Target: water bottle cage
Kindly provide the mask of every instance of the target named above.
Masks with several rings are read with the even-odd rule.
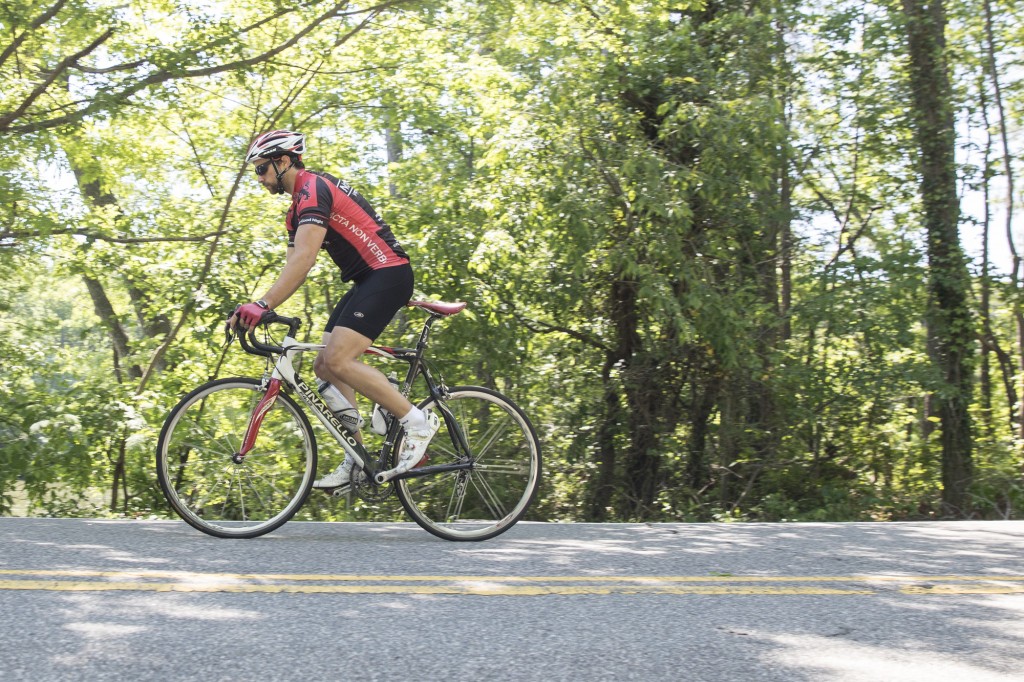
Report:
[[[375,433],[382,436],[387,434],[394,418],[392,414],[386,409],[375,403],[371,415],[371,430]],[[400,393],[402,393],[398,378],[393,371],[387,378],[392,387]]]
[[[361,429],[366,421],[358,414],[358,410],[354,408],[349,408],[333,413],[335,417],[350,433],[355,433]]]
[[[365,423],[355,406],[351,405],[338,389],[327,382],[320,380],[318,384],[318,391],[332,413],[345,429],[352,433],[356,433]]]
[[[385,435],[390,427],[393,416],[385,409],[378,404],[374,404],[371,419],[371,430],[378,435]]]

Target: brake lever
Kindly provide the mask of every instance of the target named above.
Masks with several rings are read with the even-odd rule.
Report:
[[[231,324],[232,320],[236,318],[236,314],[241,306],[239,304],[235,309],[228,317],[225,323],[224,329],[225,335],[225,345],[230,345],[236,335],[239,322],[237,320],[234,328]]]
[[[225,345],[230,345],[233,341],[237,333],[237,321],[234,329],[231,324],[231,321],[234,316],[235,315],[231,315],[225,323],[224,327],[225,339]]]

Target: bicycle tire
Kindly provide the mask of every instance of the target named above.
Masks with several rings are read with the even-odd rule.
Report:
[[[207,534],[222,538],[253,538],[275,530],[289,520],[303,504],[311,489],[316,473],[317,451],[314,433],[307,418],[293,398],[282,391],[264,417],[255,446],[239,464],[231,458],[238,451],[254,407],[264,395],[260,380],[249,378],[229,378],[208,382],[186,395],[167,416],[157,444],[156,461],[159,484],[171,507],[186,523]]]
[[[492,538],[506,531],[525,515],[538,490],[541,478],[541,455],[540,442],[526,414],[508,398],[490,389],[472,386],[450,388],[446,403],[462,430],[471,450],[468,456],[475,466],[469,469],[401,479],[395,482],[397,495],[409,516],[425,530],[440,538],[455,541],[480,541]],[[463,461],[467,455],[453,439],[452,430],[443,425],[428,447],[426,466]],[[433,398],[420,403],[421,410],[436,407]],[[404,434],[397,440],[395,452],[400,452],[404,442]],[[434,410],[444,422],[449,418],[440,410]]]

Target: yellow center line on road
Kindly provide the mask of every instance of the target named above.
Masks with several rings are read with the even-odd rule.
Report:
[[[202,592],[247,593],[420,594],[482,595],[498,596],[647,594],[652,595],[852,595],[877,594],[882,583],[900,583],[900,593],[913,595],[988,594],[1024,594],[1024,576],[1002,575],[960,575],[742,576],[478,576],[325,574],[269,574],[139,570],[133,571],[0,569],[0,574],[14,579],[0,579],[0,590]],[[825,586],[820,583],[846,583],[842,586]]]
[[[570,585],[512,585],[497,583],[456,583],[436,585],[413,584],[409,585],[385,584],[354,585],[350,584],[241,584],[71,581],[0,580],[0,590],[93,591],[211,592],[240,593],[367,594],[469,595],[498,596],[649,594],[653,595],[684,594],[722,595],[727,594],[873,594],[872,590],[848,590],[799,587],[781,588],[726,586],[685,586],[599,585],[588,586]]]
[[[0,576],[102,577],[115,578],[133,577],[148,578],[218,578],[236,580],[264,580],[352,582],[427,582],[450,581],[525,582],[614,582],[655,582],[688,583],[713,582],[717,583],[826,582],[952,582],[991,581],[1024,582],[1024,575],[883,575],[861,574],[842,576],[746,576],[726,574],[702,576],[571,576],[561,575],[537,576],[507,575],[388,575],[366,574],[273,574],[140,570],[105,571],[82,569],[0,569]]]

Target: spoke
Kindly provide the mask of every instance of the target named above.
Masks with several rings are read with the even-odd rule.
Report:
[[[257,490],[255,483],[259,480],[265,482],[273,493],[286,499],[291,497],[290,491],[282,489],[278,484],[278,480],[283,475],[280,471],[273,475],[253,472],[252,467],[246,466],[246,472],[250,485],[262,503],[262,498]],[[294,475],[289,477],[290,482],[296,479],[301,480],[301,476]]]
[[[227,454],[233,454],[237,450],[236,443],[230,439],[236,439],[240,442],[239,438],[230,434],[224,434],[218,437],[212,429],[204,426],[199,421],[193,421],[190,425],[188,432],[189,437],[202,438],[202,446],[209,447],[217,445],[223,441],[226,447]],[[190,443],[190,440],[186,439],[184,443]]]
[[[416,496],[421,498],[436,488],[444,486],[446,482],[457,477],[458,473],[456,472],[451,474],[440,474],[429,479],[424,478],[414,479],[409,479],[410,484],[410,489]],[[413,480],[422,481],[419,485],[412,483]]]
[[[480,494],[481,498],[488,507],[496,520],[505,518],[508,514],[502,502],[487,482],[485,477],[481,475],[474,475],[470,481],[473,486]]]
[[[212,482],[213,485],[200,487],[198,482],[194,483],[195,488],[186,496],[190,501],[194,501],[194,495],[205,493],[205,497],[200,498],[200,504],[190,504],[190,506],[200,510],[204,509],[206,505],[212,498],[214,493],[220,488],[225,487],[224,480],[219,480],[215,477]]]
[[[229,458],[235,453],[230,450],[224,453],[216,452],[208,453],[208,444],[195,444],[189,444],[191,450],[196,456],[190,455],[186,462],[177,462],[177,466],[183,466],[188,467],[196,464],[220,462],[231,459]]]
[[[229,445],[220,452],[221,448],[216,447],[220,443],[216,440],[206,440],[202,441],[187,439],[188,440],[176,441],[171,449],[178,450],[183,448],[188,450],[188,455],[184,461],[181,461],[180,455],[168,460],[168,464],[182,465],[187,464],[193,461],[195,453],[210,453],[210,457],[230,457],[234,452]]]
[[[456,461],[462,459],[449,438],[436,438],[430,442],[430,447],[436,455],[438,453],[445,455],[449,460]],[[447,447],[451,444],[451,448]]]
[[[468,474],[463,472],[456,476],[456,479],[449,502],[445,518],[447,522],[452,523],[456,522],[460,518],[464,500]]]
[[[474,461],[479,461],[483,459],[485,455],[499,438],[508,430],[508,421],[503,422],[499,422],[492,426],[485,438],[480,438],[484,441],[484,445],[474,451]]]
[[[218,497],[223,499],[225,505],[230,491],[230,485],[219,485],[209,489],[204,493],[200,491],[203,496],[199,505],[196,505],[196,509],[204,511],[212,511],[216,505],[216,500]]]
[[[225,498],[225,502],[221,509],[221,517],[223,518],[228,505],[231,499],[230,495],[237,482],[240,495],[239,503],[241,507],[241,516],[242,520],[246,519],[244,500],[244,498],[241,494],[241,487],[238,472],[236,471],[231,474],[231,479],[227,487],[228,494]]]
[[[261,509],[263,509],[267,507],[258,489],[256,488],[255,481],[251,467],[246,467],[244,470],[245,478],[249,488],[253,493]],[[276,492],[277,490],[272,481],[270,483],[270,488]],[[266,478],[262,476],[258,478]]]
[[[530,465],[517,460],[500,460],[482,464],[476,463],[473,470],[495,474],[505,474],[528,475],[530,471]]]

